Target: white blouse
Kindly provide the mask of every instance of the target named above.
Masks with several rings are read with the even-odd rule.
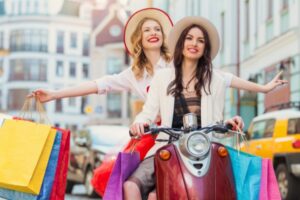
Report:
[[[154,121],[158,113],[160,113],[162,126],[171,127],[173,118],[174,108],[174,96],[170,95],[167,95],[167,89],[170,83],[175,77],[175,69],[170,67],[170,68],[161,70],[154,76],[149,92],[148,96],[142,111],[137,116],[134,121],[134,123],[145,123],[152,124]],[[201,93],[201,125],[204,126],[214,123],[223,119],[223,113],[225,101],[226,88],[230,86],[233,75],[219,70],[214,69],[212,74],[212,78],[210,88],[210,93],[207,95],[203,87]],[[157,142],[150,150],[147,154],[147,157],[154,154],[158,148],[159,148],[167,144],[164,142]],[[159,133],[157,139],[167,139],[170,137],[163,133]],[[206,83],[205,87],[208,92],[208,84]],[[200,104],[200,98],[199,101]]]
[[[150,86],[151,81],[153,77],[149,75],[147,71],[145,69],[143,77],[139,80],[136,79],[132,70],[132,67],[130,67],[118,74],[108,75],[95,80],[98,90],[98,94],[104,94],[111,91],[130,91],[136,94],[140,98],[145,101],[147,96],[147,87]],[[155,68],[154,72],[159,69],[165,68],[169,66],[167,62],[162,58],[161,57],[155,66]]]

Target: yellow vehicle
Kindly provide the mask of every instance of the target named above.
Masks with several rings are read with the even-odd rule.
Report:
[[[300,199],[300,111],[291,109],[284,109],[286,110],[275,111],[263,114],[253,119],[248,130],[249,141],[249,145],[246,152],[259,156],[272,159],[282,198],[283,199]]]

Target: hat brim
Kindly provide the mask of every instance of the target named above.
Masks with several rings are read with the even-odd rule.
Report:
[[[219,50],[220,45],[220,41],[218,32],[216,28],[210,21],[205,18],[196,16],[192,16],[190,17],[186,17],[177,22],[173,27],[168,37],[168,42],[167,42],[170,53],[173,55],[175,50],[175,47],[177,43],[180,36],[184,29],[193,24],[199,25],[203,27],[207,31],[209,38],[211,46],[211,59],[215,58]]]
[[[126,49],[129,54],[132,54],[132,50],[133,48],[131,40],[131,37],[137,26],[140,21],[145,18],[151,18],[158,21],[161,25],[164,33],[166,37],[168,36],[171,29],[173,25],[173,23],[168,14],[162,10],[155,8],[146,8],[138,11],[132,14],[130,18],[128,20],[124,29],[124,40],[123,38],[124,44]]]

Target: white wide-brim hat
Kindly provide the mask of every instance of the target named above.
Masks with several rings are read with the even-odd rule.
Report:
[[[175,47],[181,34],[185,28],[189,27],[191,25],[196,24],[194,25],[199,25],[205,29],[207,31],[211,46],[211,59],[213,60],[217,54],[220,46],[220,41],[218,32],[215,26],[207,19],[202,17],[196,16],[189,16],[191,17],[186,17],[177,22],[173,27],[168,37],[168,42],[167,42],[170,53],[173,55],[175,50]]]
[[[125,47],[129,54],[132,54],[133,47],[132,46],[131,37],[137,26],[140,21],[145,18],[151,18],[158,21],[161,25],[164,33],[166,37],[168,36],[171,29],[173,25],[173,23],[168,14],[162,10],[161,10],[157,8],[147,8],[139,10],[132,14],[128,20],[124,29],[124,43]]]

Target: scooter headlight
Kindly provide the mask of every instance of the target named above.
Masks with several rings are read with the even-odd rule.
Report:
[[[195,133],[190,136],[187,141],[187,148],[189,152],[192,156],[198,157],[202,157],[202,156],[206,155],[206,154],[209,150],[210,146],[210,142],[206,136],[201,133]]]

